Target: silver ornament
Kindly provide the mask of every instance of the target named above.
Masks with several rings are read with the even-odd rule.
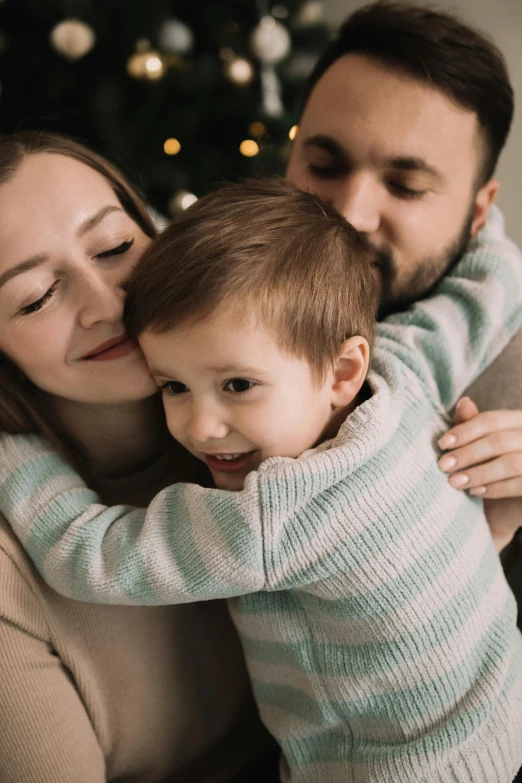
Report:
[[[191,29],[183,22],[177,19],[173,18],[165,21],[159,30],[158,42],[161,50],[170,53],[181,55],[185,54],[191,50],[194,42],[194,37]]]
[[[50,42],[53,48],[61,55],[71,60],[79,59],[87,54],[94,46],[96,39],[95,33],[89,25],[77,19],[68,19],[61,22],[54,27],[50,34]]]
[[[195,194],[183,189],[180,189],[171,197],[168,203],[169,212],[173,215],[175,215],[185,210],[198,200]]]
[[[269,15],[263,16],[250,37],[250,47],[255,56],[265,65],[274,64],[285,58],[289,54],[291,47],[291,39],[286,27]]]

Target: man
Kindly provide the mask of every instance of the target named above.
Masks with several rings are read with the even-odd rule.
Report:
[[[380,254],[379,274],[382,314],[402,309],[408,302],[423,297],[464,251],[468,242],[484,224],[499,187],[493,172],[509,131],[513,113],[513,93],[501,53],[492,43],[451,15],[414,5],[377,2],[352,13],[318,62],[310,78],[303,114],[288,166],[287,178],[303,189],[318,193],[370,240]],[[486,497],[491,529],[507,527],[509,540],[519,518],[522,489],[522,411],[522,355],[522,330],[467,392],[481,409],[496,411],[478,416],[456,432],[459,446],[471,440],[471,444],[453,452],[457,461],[451,482]],[[513,590],[522,597],[522,546],[519,533],[503,553],[505,569]],[[476,411],[468,400],[458,412],[460,421],[471,419]]]

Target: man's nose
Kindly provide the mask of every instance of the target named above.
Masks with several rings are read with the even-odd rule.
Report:
[[[190,407],[186,430],[188,435],[195,445],[207,443],[215,439],[219,440],[225,437],[229,431],[229,427],[221,413],[220,407],[207,401],[194,401]]]
[[[353,173],[340,184],[332,200],[332,204],[336,210],[340,214],[361,233],[370,234],[378,230],[380,223],[380,205],[377,184],[373,183],[370,176],[364,173]]]
[[[124,287],[119,281],[109,280],[97,270],[90,270],[78,280],[81,301],[80,322],[84,328],[89,328],[100,321],[115,323],[123,320],[125,293]]]

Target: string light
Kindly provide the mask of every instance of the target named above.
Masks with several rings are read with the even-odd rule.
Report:
[[[162,58],[158,52],[154,50],[144,51],[140,51],[142,42],[138,42],[137,50],[129,59],[127,65],[128,72],[133,78],[146,79],[153,81],[160,79],[165,74],[165,64]]]
[[[298,131],[298,126],[294,124],[289,131],[288,136],[291,141],[292,141],[296,138]]]
[[[259,153],[259,146],[254,140],[248,139],[243,141],[240,145],[239,150],[242,155],[246,157],[253,157]]]
[[[265,124],[259,121],[253,121],[249,126],[249,132],[254,136],[259,138],[263,136],[267,133],[267,129]]]
[[[164,150],[165,154],[170,155],[176,155],[181,151],[181,145],[177,138],[168,138],[164,144]]]
[[[164,65],[162,60],[160,56],[156,52],[152,52],[147,55],[145,62],[145,69],[147,77],[152,80],[159,79],[163,75],[164,71]]]

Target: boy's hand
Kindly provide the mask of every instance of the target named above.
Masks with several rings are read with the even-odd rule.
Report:
[[[485,512],[498,551],[508,544],[518,527],[522,527],[522,411],[502,410],[479,413],[477,406],[468,398],[462,398],[457,405],[455,424],[438,442],[439,447],[448,451],[439,460],[439,467],[445,472],[451,474],[449,483],[456,488],[469,490],[470,494],[485,498]]]

